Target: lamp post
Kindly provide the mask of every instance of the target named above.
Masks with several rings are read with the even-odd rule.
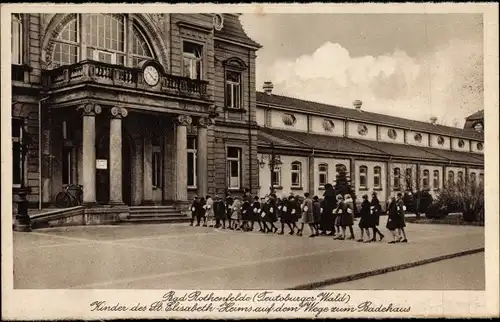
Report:
[[[17,231],[28,232],[32,231],[31,226],[31,221],[28,212],[28,203],[27,196],[29,188],[25,186],[25,164],[26,156],[28,148],[32,141],[31,137],[28,135],[23,126],[21,129],[22,133],[22,140],[20,145],[21,159],[21,185],[18,192],[19,200],[17,204],[17,211],[16,218],[14,226],[14,230]]]
[[[271,153],[269,156],[269,164],[268,164],[270,171],[270,194],[272,194],[275,192],[274,185],[273,175],[275,171],[275,167],[276,167],[282,164],[280,157],[276,155],[273,142],[272,144],[271,142]]]

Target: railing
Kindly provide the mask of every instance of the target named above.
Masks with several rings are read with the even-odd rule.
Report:
[[[42,75],[44,86],[48,89],[52,89],[75,84],[82,82],[94,82],[98,84],[121,86],[180,95],[191,96],[199,98],[206,98],[208,81],[197,80],[168,74],[161,76],[160,85],[154,87],[150,87],[143,82],[141,69],[108,64],[95,61],[87,60],[71,65],[66,65],[50,70],[43,71]]]

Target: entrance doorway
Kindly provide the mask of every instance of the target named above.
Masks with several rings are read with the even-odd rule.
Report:
[[[109,204],[109,192],[110,188],[109,179],[110,174],[109,169],[110,164],[109,159],[109,129],[105,129],[97,136],[96,145],[96,158],[101,165],[106,164],[106,167],[102,166],[96,169],[96,199],[97,203],[102,205]],[[123,203],[127,205],[131,205],[131,155],[132,157],[131,148],[131,141],[129,137],[122,128],[122,195]]]

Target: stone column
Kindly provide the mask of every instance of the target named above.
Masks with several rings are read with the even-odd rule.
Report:
[[[109,171],[110,179],[109,181],[110,185],[109,204],[115,205],[119,205],[123,204],[122,193],[122,118],[127,116],[128,114],[126,109],[118,107],[113,107],[111,110],[109,152]]]
[[[203,197],[207,195],[208,191],[208,169],[207,165],[208,159],[208,135],[207,126],[213,125],[214,121],[209,118],[199,118],[198,121],[197,144],[197,179],[198,195]]]
[[[176,129],[176,188],[176,197],[177,201],[187,201],[187,157],[187,125],[191,124],[192,120],[190,116],[182,115],[179,115],[176,120],[177,124]]]
[[[96,135],[95,130],[95,115],[101,113],[101,108],[99,105],[91,104],[87,104],[83,106],[83,150],[83,203],[87,205],[91,205],[96,203],[96,154],[95,139]]]
[[[152,144],[151,133],[146,133],[144,137],[144,144],[143,169],[144,179],[143,183],[144,185],[143,200],[142,204],[149,205],[153,204],[152,175]]]
[[[42,160],[39,161],[42,162],[41,171],[42,169],[42,204],[46,205],[50,203],[52,198],[52,186],[51,151],[51,144],[52,118],[50,109],[47,108],[44,115],[45,116],[42,123],[42,142],[39,144],[42,144]]]
[[[170,122],[165,125],[164,129],[163,164],[163,200],[166,204],[174,202],[177,198],[176,191],[175,173],[176,173],[176,134],[175,124]]]

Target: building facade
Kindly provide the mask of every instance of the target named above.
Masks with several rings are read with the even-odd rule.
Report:
[[[400,192],[414,192],[425,189],[435,196],[449,181],[466,180],[474,180],[479,183],[484,180],[483,132],[475,127],[462,129],[438,125],[435,118],[427,123],[363,111],[361,101],[355,101],[353,108],[339,107],[272,94],[272,85],[268,83],[263,92],[257,92],[257,122],[260,126],[259,135],[260,195],[270,191],[271,181],[278,195],[285,196],[291,192],[302,194],[307,191],[321,197],[326,183],[334,184],[340,168],[346,171],[360,203],[362,195],[377,192],[381,200],[386,200]],[[270,169],[269,162],[274,157],[280,160],[280,165]]]
[[[29,187],[28,201],[33,204],[51,205],[65,186],[72,184],[83,185],[83,205],[134,206],[160,204],[184,205],[194,195],[224,193],[226,188],[240,194],[246,186],[255,193],[258,186],[258,173],[255,155],[257,147],[255,68],[256,51],[261,47],[244,33],[237,14],[30,14],[12,14],[12,90],[13,190]]]
[[[483,135],[472,129],[458,129],[365,112],[361,109],[341,108],[272,94],[268,83],[267,93],[257,91],[255,81],[255,58],[260,45],[246,35],[237,14],[46,14],[25,13],[12,15],[12,105],[13,197],[20,189],[28,188],[28,200],[32,207],[50,207],[64,187],[74,184],[83,185],[83,205],[101,213],[126,212],[128,208],[155,205],[172,205],[181,212],[193,197],[226,193],[241,194],[246,187],[254,194],[268,194],[272,179],[278,194],[311,192],[319,196],[325,183],[334,183],[337,170],[342,168],[347,171],[359,197],[366,191],[379,190],[382,199],[402,190],[428,188],[436,194],[448,178],[480,178],[483,174]],[[266,166],[274,153],[280,157],[281,165],[271,170]]]

